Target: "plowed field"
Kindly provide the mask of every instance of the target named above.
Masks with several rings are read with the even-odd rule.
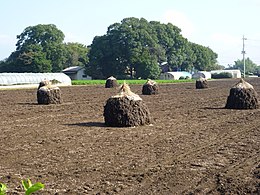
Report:
[[[210,81],[208,89],[195,89],[195,83],[169,84],[160,85],[159,94],[150,96],[141,95],[141,85],[134,85],[130,86],[133,92],[139,94],[149,109],[153,119],[153,125],[130,128],[113,128],[104,126],[103,110],[105,102],[111,95],[115,95],[117,89],[107,89],[103,86],[81,86],[61,87],[63,103],[58,105],[38,105],[36,98],[36,89],[0,90],[0,181],[8,186],[8,194],[22,194],[21,179],[30,178],[33,182],[42,182],[46,187],[37,194],[73,194],[97,194],[101,195],[110,194],[142,195],[153,194],[159,195],[186,194],[260,194],[260,109],[250,110],[240,110],[224,109],[229,90],[239,80],[231,79]],[[252,78],[246,80],[253,85],[258,94],[260,94],[260,78]]]

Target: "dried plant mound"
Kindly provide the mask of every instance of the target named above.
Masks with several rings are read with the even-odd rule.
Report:
[[[153,95],[158,94],[159,90],[159,88],[156,82],[149,79],[148,79],[146,83],[143,85],[142,90],[142,94],[145,95]]]
[[[44,80],[40,82],[38,87],[38,91],[41,87],[46,86],[51,86],[52,84],[52,82],[48,80]]]
[[[207,79],[203,78],[199,78],[201,79],[196,80],[196,89],[201,89],[208,88],[208,83]]]
[[[117,79],[112,76],[110,77],[106,80],[105,87],[106,88],[113,88],[118,86]]]
[[[108,126],[119,127],[130,127],[143,125],[147,125],[151,123],[151,120],[150,113],[147,106],[145,105],[140,97],[132,92],[131,91],[128,85],[124,83],[120,88],[120,93],[115,96],[110,97],[107,101],[104,107],[104,114],[105,124]]]
[[[43,82],[40,82],[37,92],[37,100],[38,104],[60,104],[62,102],[61,99],[61,93],[60,88],[56,86],[53,86],[49,83],[51,82],[47,82],[41,81]]]
[[[227,99],[226,105],[225,108],[232,109],[254,109],[258,108],[258,105],[257,94],[252,85],[242,79],[237,83],[237,84],[230,89],[230,93]]]

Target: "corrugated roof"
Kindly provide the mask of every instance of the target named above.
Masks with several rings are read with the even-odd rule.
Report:
[[[69,67],[63,70],[62,72],[75,72],[75,73],[84,68],[85,67],[77,66],[71,66],[73,67]]]

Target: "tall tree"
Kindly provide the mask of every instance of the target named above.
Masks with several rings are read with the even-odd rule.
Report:
[[[7,64],[16,64],[16,66],[24,66],[20,68],[17,67],[17,71],[45,72],[50,72],[50,71],[54,72],[62,70],[64,61],[64,54],[65,52],[63,43],[64,37],[63,32],[58,29],[55,25],[51,24],[46,25],[41,24],[27,27],[21,34],[17,36],[16,50],[11,54],[7,60]]]
[[[217,60],[216,60],[218,56],[215,52],[208,47],[203,46],[198,44],[192,43],[191,42],[191,47],[193,51],[195,56],[196,56],[196,59],[194,63],[194,68],[198,70],[205,70],[209,71],[210,70],[214,70],[217,66]]]
[[[89,59],[89,63],[87,65],[86,63],[86,68],[87,72],[91,75],[93,79],[105,79],[108,75],[112,75],[116,76],[114,71],[112,67],[114,61],[112,57],[112,53],[110,48],[109,46],[110,44],[109,37],[105,35],[103,36],[96,36],[93,40],[92,45],[91,43],[91,48],[88,55]],[[112,66],[110,67],[106,67],[110,65]]]
[[[181,70],[189,71],[193,70],[194,66],[195,63],[197,58],[193,50],[192,49],[191,44],[189,41],[188,43],[184,45],[183,51],[182,56],[183,54],[183,60],[180,66]]]
[[[148,77],[153,78],[157,78],[160,73],[159,64],[166,60],[165,49],[160,43],[155,29],[153,25],[143,18],[139,19],[131,17],[133,18],[125,18],[119,23],[112,24],[108,28],[107,34],[101,37],[96,37],[91,46],[89,66],[93,68],[92,75],[96,72],[101,71],[100,75],[107,77],[108,73],[115,75],[128,75],[132,78],[137,77],[146,78]]]
[[[31,45],[27,47],[26,51],[21,50],[21,52],[13,52],[9,58],[9,61],[6,63],[10,65],[9,69],[12,68],[12,72],[35,72],[33,73],[42,72],[50,72],[51,70],[51,61],[46,59],[46,53],[42,51],[42,47],[38,45]]]
[[[157,37],[147,20],[143,18],[139,19],[135,18],[125,18],[122,23],[119,29],[120,36],[124,43],[123,45],[124,47],[123,51],[125,52],[126,66],[129,68],[131,77],[144,78],[154,78],[158,77],[159,73],[160,73],[158,64],[157,63],[159,56],[160,48]],[[157,68],[152,68],[148,66],[157,66]]]
[[[78,43],[73,43],[69,42],[71,43],[65,43],[65,57],[66,61],[65,62],[64,67],[75,66],[85,66],[88,62],[89,61],[87,56],[89,51],[89,48],[82,44]]]
[[[159,22],[151,21],[153,22],[150,22],[158,38],[160,46],[165,49],[165,55],[161,55],[162,59],[165,59],[172,70],[180,70],[178,69],[185,70],[189,69],[192,65],[194,60],[194,56],[192,51],[189,47],[189,43],[181,34],[181,29],[174,25],[170,23],[166,24],[162,24]]]
[[[128,75],[132,78],[157,78],[161,72],[159,66],[167,62],[172,70],[190,70],[194,67],[200,70],[210,70],[216,62],[217,55],[211,49],[199,45],[191,43],[181,35],[181,29],[171,24],[162,24],[159,22],[153,21],[149,22],[143,18],[139,19],[132,17],[123,19],[120,23],[115,23],[109,26],[106,35],[95,37],[90,47],[88,69],[93,78],[104,78],[111,75],[123,77]]]

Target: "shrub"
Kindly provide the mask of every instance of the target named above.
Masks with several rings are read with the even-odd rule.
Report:
[[[232,74],[228,72],[222,72],[220,73],[216,73],[212,74],[212,78],[215,79],[228,78],[232,78]]]

